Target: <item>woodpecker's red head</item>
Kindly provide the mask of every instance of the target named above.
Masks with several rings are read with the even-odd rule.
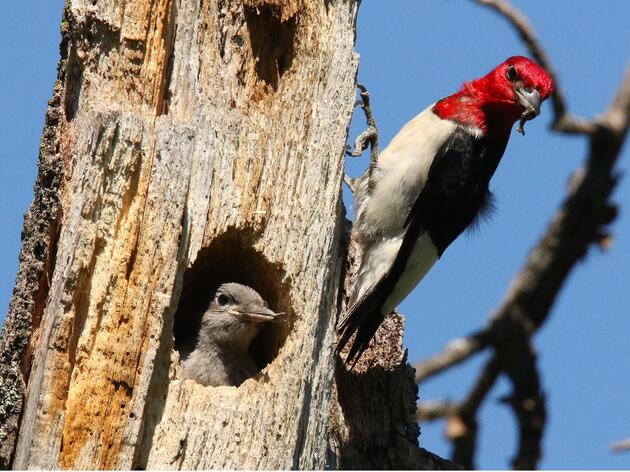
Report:
[[[532,119],[540,113],[540,105],[553,91],[553,81],[547,72],[534,61],[522,56],[514,56],[509,58],[485,76],[464,84],[459,92],[438,102],[435,107],[436,114],[442,118],[451,120],[463,125],[479,127],[485,134],[501,134],[508,133],[514,123],[520,118],[519,132],[524,133],[522,126],[527,121]]]

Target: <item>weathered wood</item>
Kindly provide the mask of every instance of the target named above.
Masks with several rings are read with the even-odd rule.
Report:
[[[357,57],[353,50],[356,2],[153,0],[102,2],[74,0],[67,5],[62,48],[64,72],[59,81],[60,123],[50,125],[58,147],[52,154],[60,169],[58,233],[56,249],[45,254],[43,264],[51,267],[44,295],[46,302],[32,335],[33,358],[13,466],[19,468],[291,468],[322,468],[327,459],[335,318],[343,253],[341,245],[343,148],[353,104]],[[207,388],[180,379],[172,326],[185,330],[193,315],[181,309],[180,297],[201,297],[205,285],[226,277],[249,281],[290,318],[289,327],[266,333],[272,348],[261,346],[260,363],[270,362],[259,376],[238,387]],[[36,287],[28,286],[19,296],[32,299]]]

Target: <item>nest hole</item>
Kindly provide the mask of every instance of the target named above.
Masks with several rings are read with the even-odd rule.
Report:
[[[284,271],[280,265],[269,262],[262,254],[251,247],[251,238],[246,232],[231,230],[214,239],[210,245],[200,251],[193,265],[184,272],[182,289],[174,321],[174,335],[175,347],[180,353],[190,351],[198,333],[202,316],[220,285],[229,282],[235,282],[249,286],[257,291],[273,311],[285,313],[286,323],[266,323],[262,324],[250,347],[249,353],[259,369],[263,369],[276,358],[290,331],[294,320],[294,312],[291,306],[289,295],[289,285],[283,282]]]
[[[282,21],[281,10],[277,7],[266,5],[253,8],[245,7],[245,18],[249,34],[251,50],[255,63],[255,70],[259,80],[265,83],[275,92],[278,88],[279,82],[282,77],[291,67],[295,53],[294,46],[297,28],[297,21],[295,15]]]

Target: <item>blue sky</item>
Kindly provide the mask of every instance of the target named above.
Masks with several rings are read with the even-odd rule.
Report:
[[[607,450],[610,442],[630,435],[630,356],[628,350],[630,334],[630,278],[627,273],[630,236],[626,203],[630,201],[630,186],[624,177],[613,198],[621,204],[621,215],[613,226],[615,242],[608,254],[594,249],[573,273],[558,299],[549,321],[535,338],[545,390],[548,394],[549,423],[544,442],[543,468],[630,468],[630,454],[613,455]],[[441,349],[450,338],[467,334],[483,325],[562,200],[569,175],[584,161],[586,139],[549,133],[550,108],[547,103],[540,118],[527,124],[527,137],[514,134],[492,184],[498,207],[493,218],[474,234],[460,237],[400,308],[408,320],[406,340],[411,360],[422,359]],[[468,1],[363,0],[359,15],[357,48],[361,56],[359,78],[370,90],[383,147],[406,121],[437,99],[455,92],[462,82],[481,75],[510,55],[526,53],[515,34],[497,15]],[[0,26],[4,38],[0,45],[0,104],[0,160],[1,164],[0,245],[0,317],[6,312],[17,266],[22,216],[30,203],[45,109],[56,73],[62,0],[28,1],[4,3]],[[558,71],[572,113],[589,116],[599,113],[608,103],[630,59],[630,39],[627,22],[630,17],[630,3],[625,0],[544,2],[523,0],[515,4],[528,14]],[[482,410],[478,468],[505,468],[514,451],[515,429],[511,413],[495,401],[510,390],[504,380],[496,386]],[[449,398],[457,401],[467,390],[482,362],[482,356],[422,386],[421,399]],[[423,425],[422,446],[447,457],[450,445],[442,439],[442,424]],[[356,176],[367,165],[367,157],[348,161],[348,173]],[[352,124],[350,141],[360,132],[364,122],[362,115]],[[618,168],[626,172],[629,166],[627,145]]]

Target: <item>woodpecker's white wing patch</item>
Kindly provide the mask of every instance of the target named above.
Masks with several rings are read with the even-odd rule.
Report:
[[[381,311],[384,316],[388,316],[422,279],[438,259],[438,251],[425,231],[417,240],[401,274],[385,302]],[[365,294],[372,290],[379,281],[383,279],[392,268],[402,243],[404,235],[395,238],[379,241],[368,248],[363,256],[361,268],[357,280],[356,285],[350,305],[363,298]]]
[[[387,273],[391,268],[396,258],[403,240],[403,235],[389,239],[382,239],[367,248],[362,257],[362,261],[360,271],[358,275],[352,299],[350,301],[350,305],[363,297],[363,295],[373,288]]]
[[[387,315],[393,311],[398,305],[424,277],[438,259],[438,251],[427,232],[423,232],[416,242],[410,256],[407,260],[403,272],[397,281],[392,291],[383,306],[382,314]]]

